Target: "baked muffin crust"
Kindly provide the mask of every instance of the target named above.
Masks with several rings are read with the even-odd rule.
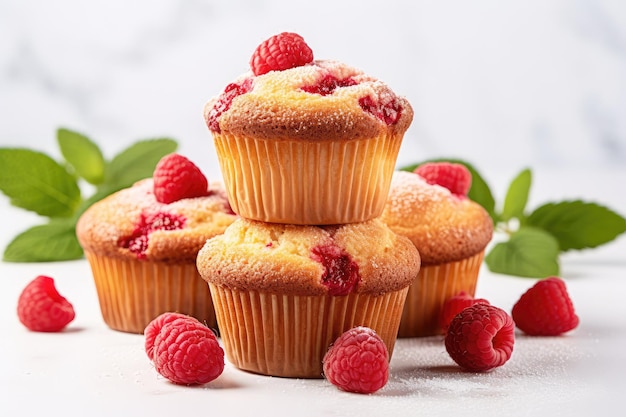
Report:
[[[221,286],[243,290],[253,290],[284,295],[329,295],[329,286],[324,284],[323,278],[327,270],[316,254],[320,248],[333,248],[330,252],[344,255],[357,266],[359,278],[352,292],[374,294],[381,294],[406,288],[419,271],[420,263],[419,253],[407,238],[397,235],[377,219],[361,223],[322,227],[281,224],[271,224],[240,218],[227,228],[224,234],[209,239],[198,254],[197,265],[201,276],[208,282]]]
[[[468,198],[454,195],[447,189],[438,185],[430,185],[420,176],[411,172],[397,171],[393,174],[388,199],[381,218],[393,231],[410,239],[419,250],[423,265],[438,264],[456,261],[472,256],[483,250],[491,240],[493,233],[493,222],[484,208]]]
[[[285,140],[292,139],[316,141],[333,140],[351,140],[377,137],[383,134],[397,135],[400,140],[412,121],[413,109],[405,98],[398,96],[384,83],[356,69],[337,61],[317,60],[310,64],[281,71],[273,71],[256,77],[250,72],[243,75],[233,82],[238,85],[247,85],[243,90],[251,89],[234,97],[226,110],[217,115],[221,97],[214,97],[205,105],[204,115],[208,125],[212,126],[211,120],[217,119],[220,131],[235,135],[252,137],[258,139]],[[375,105],[393,112],[393,123],[386,123],[370,111],[365,111],[360,100],[368,97]],[[327,94],[320,94],[306,91],[306,89],[320,84],[329,77],[339,81],[349,80],[355,84],[338,86]]]
[[[238,217],[231,211],[222,183],[215,181],[210,183],[210,193],[207,197],[186,198],[167,204],[159,203],[153,194],[153,179],[144,179],[127,188],[117,192],[97,202],[88,208],[78,221],[76,229],[78,240],[83,248],[96,254],[117,258],[138,259],[138,254],[122,244],[124,240],[135,236],[142,218],[164,215],[169,219],[177,219],[180,223],[175,230],[153,230],[147,236],[147,246],[140,258],[150,261],[195,263],[197,253],[207,239],[223,232],[225,228]]]

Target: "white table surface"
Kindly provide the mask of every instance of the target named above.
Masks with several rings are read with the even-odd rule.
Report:
[[[577,329],[561,337],[528,337],[517,333],[513,356],[505,365],[488,373],[476,374],[461,371],[448,356],[441,337],[399,340],[392,359],[389,384],[371,396],[341,392],[325,380],[301,380],[259,376],[238,370],[227,362],[224,373],[216,380],[199,388],[174,385],[158,375],[143,351],[143,336],[111,331],[102,321],[89,267],[86,261],[20,264],[0,262],[0,416],[35,415],[52,412],[56,415],[79,416],[141,415],[147,416],[196,415],[348,416],[353,415],[509,415],[620,415],[626,385],[626,237],[622,236],[615,241],[595,250],[569,253],[561,258],[562,273],[581,321]],[[536,174],[531,205],[553,199],[581,197],[605,204],[624,215],[626,211],[624,189],[626,171],[596,173],[547,171]],[[19,323],[16,313],[18,295],[27,283],[40,273],[53,276],[60,292],[75,306],[76,318],[64,332],[52,334],[30,332]],[[507,311],[534,280],[493,274],[483,265],[476,294]],[[16,233],[40,222],[35,217],[9,206],[7,199],[0,195],[0,213],[4,223],[0,230],[0,242],[2,249]]]

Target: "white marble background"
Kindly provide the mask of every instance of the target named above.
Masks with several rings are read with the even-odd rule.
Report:
[[[58,155],[55,139],[56,128],[62,126],[83,132],[100,144],[108,158],[137,139],[158,136],[172,136],[180,142],[179,151],[191,157],[210,176],[219,175],[212,142],[201,116],[203,103],[246,69],[250,55],[260,41],[283,30],[300,32],[312,48],[316,57],[340,59],[388,82],[397,92],[408,97],[415,109],[415,118],[403,144],[398,165],[433,157],[461,157],[488,171],[506,170],[515,172],[525,167],[626,169],[626,2],[619,0],[403,1],[387,0],[332,1],[246,0],[217,1],[203,0],[119,0],[97,1],[63,0],[0,0],[0,146],[27,146]]]

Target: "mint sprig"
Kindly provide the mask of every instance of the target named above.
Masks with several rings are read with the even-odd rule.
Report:
[[[561,251],[577,250],[589,248],[594,248],[614,239],[626,230],[625,221],[622,217],[606,207],[597,204],[589,203],[579,200],[544,204],[533,211],[525,220],[524,225],[536,227],[544,229],[557,239]]]
[[[492,272],[525,277],[546,277],[552,275],[558,275],[560,270],[558,261],[559,247],[557,240],[547,232],[538,228],[524,227],[511,234],[508,241],[497,243],[485,257],[486,264]]]
[[[45,218],[47,223],[32,227],[16,236],[6,247],[2,259],[9,262],[46,262],[79,259],[84,255],[76,237],[75,228],[78,218],[93,203],[121,189],[131,186],[135,181],[152,176],[154,168],[161,157],[176,150],[178,145],[175,140],[168,138],[147,139],[136,142],[107,161],[98,145],[83,134],[60,127],[57,131],[57,142],[63,159],[60,163],[42,152],[25,148],[0,148],[0,189],[9,199],[13,206],[33,212]],[[90,187],[94,193],[84,197],[82,190]]]
[[[41,262],[79,259],[84,255],[81,247],[78,242],[75,231],[75,223],[68,219],[63,220],[53,220],[46,224],[35,226],[28,229],[17,236],[9,243],[5,249],[3,257],[5,261],[22,262]]]
[[[96,185],[101,184],[104,180],[104,173],[106,169],[106,162],[102,153],[99,147],[87,137],[77,132],[62,128],[57,130],[57,141],[62,155],[78,176],[82,178],[92,185]]]
[[[548,202],[532,210],[527,208],[532,182],[532,171],[527,167],[517,174],[509,185],[501,205],[496,205],[491,191],[487,183],[474,167],[466,161],[455,159],[434,159],[405,167],[401,170],[412,171],[424,162],[443,161],[462,163],[472,172],[472,186],[467,196],[484,207],[493,220],[496,233],[503,235],[504,239],[495,243],[485,257],[485,263],[491,272],[524,277],[539,278],[560,274],[559,254],[567,251],[596,248],[613,240],[626,231],[626,219],[611,209],[596,203],[579,200],[552,202]]]
[[[11,204],[17,207],[32,211],[42,216],[53,217],[68,217],[75,211],[80,202],[80,190],[74,177],[62,166],[48,156],[40,152],[23,149],[0,149],[0,188],[10,199]]]

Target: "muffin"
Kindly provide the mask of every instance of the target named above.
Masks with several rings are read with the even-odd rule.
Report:
[[[213,138],[228,196],[234,211],[243,217],[264,222],[316,225],[340,224],[366,221],[379,216],[383,210],[396,160],[403,137],[413,118],[413,110],[406,99],[397,95],[383,82],[341,62],[326,60],[313,60],[312,52],[291,67],[269,70],[259,64],[270,52],[272,43],[293,42],[291,51],[308,47],[297,34],[282,33],[261,44],[253,56],[250,70],[225,87],[224,92],[208,101],[204,109],[204,117]]]
[[[133,333],[143,333],[145,326],[163,312],[174,311],[193,316],[213,328],[217,328],[213,305],[208,288],[199,275],[195,264],[197,253],[207,239],[222,233],[237,217],[230,208],[223,185],[213,181],[200,196],[177,199],[168,203],[159,202],[155,194],[155,181],[161,180],[156,177],[142,180],[95,203],[84,212],[77,224],[77,236],[92,270],[103,319],[111,329]]]
[[[421,269],[415,277],[408,293],[399,329],[398,337],[414,337],[442,334],[439,319],[443,305],[448,298],[462,292],[474,295],[485,249],[493,235],[493,222],[484,208],[462,194],[455,194],[448,189],[437,184],[431,184],[418,174],[410,172],[398,171],[393,174],[388,201],[380,218],[391,230],[410,239],[419,251],[421,258]]]
[[[214,302],[219,327],[227,358],[238,368],[256,373],[281,377],[322,378],[322,358],[332,342],[345,331],[356,326],[365,326],[375,330],[385,343],[391,355],[396,340],[399,322],[409,284],[418,273],[420,265],[419,255],[413,244],[405,237],[398,236],[377,219],[366,222],[332,226],[312,226],[266,223],[239,218],[222,235],[209,239],[198,255],[197,263],[200,274],[208,282]]]

